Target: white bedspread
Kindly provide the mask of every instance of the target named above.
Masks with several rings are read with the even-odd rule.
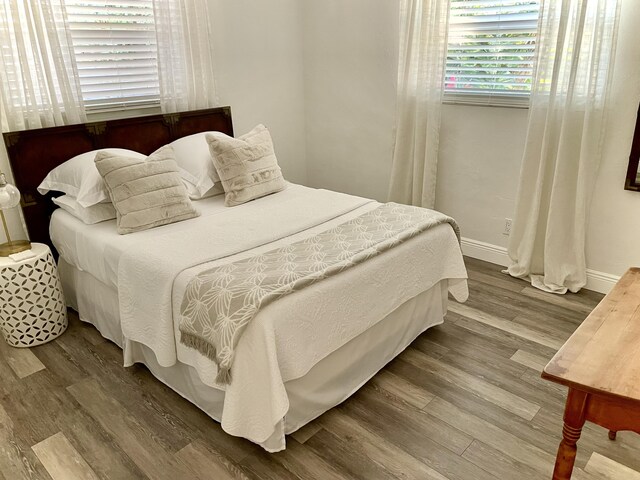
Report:
[[[213,215],[199,217],[190,221],[187,230],[168,231],[154,237],[153,242],[140,241],[121,256],[118,267],[118,289],[122,327],[124,336],[147,346],[156,352],[160,366],[172,366],[176,360],[176,338],[174,334],[172,308],[172,291],[174,279],[185,269],[211,261],[229,257],[295,234],[349,212],[370,201],[360,198],[328,191],[311,189],[299,186],[292,186],[279,194],[268,196],[257,202],[252,202],[220,211]]]
[[[347,271],[281,299],[262,310],[247,329],[237,349],[232,385],[227,386],[221,426],[230,434],[248,438],[270,451],[282,450],[285,445],[283,421],[289,406],[284,383],[302,376],[320,360],[385,317],[403,303],[444,279],[450,279],[450,289],[461,301],[466,298],[466,272],[455,234],[449,225],[441,225]],[[177,360],[195,368],[204,384],[226,389],[215,384],[216,365],[194,350],[179,344],[178,326],[180,302],[188,281],[203,270],[219,264],[244,258],[294,242],[349,220],[377,206],[377,202],[333,192],[292,185],[284,191],[234,208],[202,208],[203,216],[185,222],[131,235],[103,238],[108,227],[103,225],[100,240],[95,232],[82,233],[110,259],[101,264],[90,252],[86,241],[76,241],[79,254],[69,262],[106,282],[115,282],[119,293],[122,328],[125,339],[125,366],[131,363],[127,353],[127,341],[136,341],[152,348],[161,366],[172,366]],[[52,221],[52,237],[57,245],[54,225]]]

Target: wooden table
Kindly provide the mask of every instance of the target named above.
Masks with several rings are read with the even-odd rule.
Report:
[[[614,288],[601,302],[567,341],[544,369],[541,377],[569,387],[564,416],[563,437],[558,450],[553,476],[554,480],[571,479],[578,442],[585,420],[609,429],[609,438],[614,441],[617,431],[630,430],[640,434],[640,268],[630,268]]]

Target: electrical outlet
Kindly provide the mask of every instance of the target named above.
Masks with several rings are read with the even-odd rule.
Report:
[[[512,219],[508,218],[505,218],[505,221],[503,235],[510,235],[512,227]]]

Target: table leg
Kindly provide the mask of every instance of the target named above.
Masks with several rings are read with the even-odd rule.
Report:
[[[573,469],[577,450],[577,442],[580,437],[582,428],[585,422],[585,413],[588,396],[586,393],[569,388],[564,415],[563,438],[558,449],[555,466],[553,474],[553,480],[570,480]]]

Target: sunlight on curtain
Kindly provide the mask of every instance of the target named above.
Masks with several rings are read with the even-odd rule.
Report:
[[[576,292],[586,284],[585,231],[589,204],[602,154],[610,86],[615,54],[620,5],[617,0],[543,0],[541,8],[535,75],[532,90],[527,137],[521,172],[515,216],[508,249],[512,262],[507,271],[513,276],[530,279],[533,286],[554,293]]]
[[[65,8],[61,0],[4,0],[0,6],[0,46],[2,53],[0,57],[0,121],[3,131],[38,128],[86,121],[85,113]]]
[[[213,63],[212,30],[210,4],[205,0],[153,0],[158,51],[158,61],[161,105],[164,112],[170,112],[209,108],[217,105]]]
[[[4,0],[0,5],[0,119],[4,131],[85,122],[87,109],[94,111],[115,111],[155,102],[166,112],[214,107],[217,103],[213,70],[212,23],[211,7],[206,0],[151,0],[139,3],[117,0],[107,3],[94,0]]]
[[[441,112],[444,89],[444,78],[447,50],[447,36],[449,17],[449,0],[402,0],[401,8],[400,56],[398,70],[397,123],[389,192],[389,200],[397,202],[433,208],[435,201],[435,194]]]

